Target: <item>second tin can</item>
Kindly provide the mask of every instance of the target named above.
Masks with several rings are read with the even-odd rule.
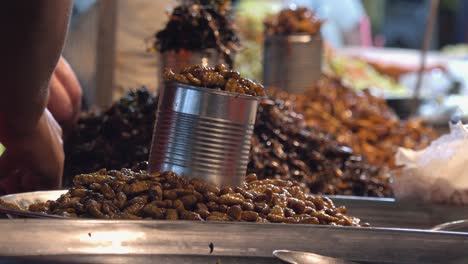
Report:
[[[302,93],[321,77],[322,57],[322,39],[320,35],[313,36],[306,34],[296,34],[287,36],[277,35],[269,36],[265,39],[264,46],[263,69],[263,84],[267,87],[275,87],[291,93]]]

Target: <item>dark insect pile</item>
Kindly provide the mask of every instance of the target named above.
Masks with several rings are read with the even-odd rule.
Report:
[[[79,175],[74,178],[74,186],[57,200],[38,203],[29,206],[28,211],[71,217],[77,217],[107,219],[155,219],[178,220],[263,222],[313,224],[351,226],[360,226],[360,220],[346,215],[346,207],[336,207],[330,199],[305,194],[300,186],[296,182],[274,179],[258,180],[255,174],[247,175],[243,186],[234,188],[220,188],[197,179],[187,179],[170,172],[148,174],[145,170],[135,171],[129,169],[115,170],[108,171],[104,169],[96,173]]]
[[[265,96],[265,91],[263,85],[246,78],[241,78],[239,72],[231,70],[226,66],[222,64],[219,64],[214,67],[197,66],[197,65],[188,67],[184,69],[179,73],[174,73],[171,69],[166,69],[164,75],[165,81],[173,81],[186,84],[203,87],[216,89],[236,93],[257,96]]]
[[[276,178],[288,180],[295,180],[303,183],[309,188],[311,193],[320,194],[390,197],[393,195],[389,180],[389,175],[377,167],[371,165],[361,156],[354,153],[352,149],[340,144],[328,135],[311,126],[307,126],[302,116],[293,110],[293,101],[276,98],[262,101],[259,106],[252,143],[248,171],[257,173],[260,178]]]
[[[119,168],[131,167],[138,162],[147,160],[148,158],[156,109],[157,98],[144,88],[138,90],[129,92],[123,96],[120,100],[115,103],[105,112],[91,112],[82,114],[77,125],[65,142],[65,151],[64,184],[69,186],[74,175],[96,171],[102,168],[121,169]]]
[[[295,9],[285,9],[274,15],[267,17],[264,22],[266,35],[286,35],[298,33],[303,33],[313,35],[320,34],[320,29],[323,22],[317,17],[316,13],[304,7],[300,7]]]
[[[304,123],[301,116],[292,110],[293,100],[276,99],[260,101],[252,144],[249,171],[257,173],[260,178],[275,178],[294,179],[307,184],[312,193],[335,194],[347,194],[365,196],[392,196],[387,177],[382,171],[368,164],[365,159],[357,155],[347,148],[330,139],[331,136],[320,132]],[[107,111],[100,114],[86,114],[81,117],[78,127],[66,143],[65,184],[70,187],[73,175],[96,171],[100,168],[117,169],[124,167],[131,167],[138,162],[147,160],[155,116],[157,98],[144,89],[127,94]]]
[[[201,51],[207,49],[215,49],[224,55],[224,59],[227,64],[231,66],[233,61],[232,57],[234,52],[239,48],[239,40],[233,26],[233,21],[231,18],[230,5],[230,1],[187,1],[183,2],[173,10],[164,29],[156,33],[154,47],[161,52],[185,50],[194,51]]]

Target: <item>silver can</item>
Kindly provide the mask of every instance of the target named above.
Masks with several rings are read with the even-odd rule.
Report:
[[[304,34],[297,34],[295,35],[281,36],[277,35],[273,36],[269,36],[265,39],[264,46],[263,69],[263,84],[267,87],[275,87],[291,93],[302,93],[320,78],[322,66],[322,39],[320,35],[315,36]]]
[[[172,171],[183,176],[197,178],[222,186],[239,186],[244,179],[249,159],[249,153],[258,104],[259,97],[231,93],[207,88],[193,86],[172,82],[167,82],[160,92],[159,101],[149,161],[149,171]]]

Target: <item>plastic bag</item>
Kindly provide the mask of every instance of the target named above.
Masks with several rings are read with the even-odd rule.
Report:
[[[404,166],[400,174],[394,178],[393,187],[396,198],[400,200],[410,200],[428,203],[438,203],[462,205],[468,205],[468,127],[459,122],[450,126],[450,133],[432,142],[430,146],[422,150],[418,151],[402,148],[399,149],[396,155],[396,164]]]

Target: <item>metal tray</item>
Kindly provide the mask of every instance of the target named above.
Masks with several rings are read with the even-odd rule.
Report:
[[[4,201],[18,206],[21,208],[26,208],[33,203],[44,202],[48,200],[55,200],[59,198],[63,194],[67,192],[66,190],[58,190],[54,191],[45,191],[29,192],[14,194],[7,195],[0,197]],[[66,217],[44,214],[38,213],[18,210],[10,208],[0,205],[0,213],[4,213],[10,218],[26,217],[27,218],[54,218],[63,219]]]
[[[359,218],[363,221],[368,222],[375,227],[390,227],[420,229],[430,229],[435,226],[448,222],[464,219],[468,219],[468,207],[425,205],[398,202],[391,198],[380,198],[347,196],[328,196],[334,201],[336,205],[345,205],[348,209],[348,213]],[[57,191],[44,191],[14,194],[1,197],[4,201],[15,204],[22,208],[26,208],[30,204],[41,201],[54,200],[67,191],[59,190]],[[10,218],[24,217],[31,218],[65,218],[60,216],[55,216],[16,210],[0,206],[0,213],[4,213]]]
[[[392,198],[381,198],[350,196],[328,196],[334,201],[336,205],[344,205],[348,209],[348,213],[359,218],[363,221],[371,223],[372,226],[379,227],[411,228],[415,229],[430,229],[434,226],[453,221],[464,219],[468,219],[468,207],[413,204],[399,202]],[[56,191],[44,191],[14,194],[4,196],[0,198],[7,202],[15,204],[22,208],[24,208],[33,203],[50,200],[55,200],[67,191],[65,190],[60,190]],[[0,213],[4,213],[10,218],[50,218],[65,219],[65,217],[16,210],[0,206]]]
[[[463,219],[468,219],[468,206],[460,206],[438,205],[425,204],[397,201],[392,198],[377,198],[367,197],[345,196],[329,196],[337,205],[345,205],[349,214],[360,218],[364,221],[371,223],[371,226],[408,228],[419,229],[430,229],[435,226],[440,224]]]
[[[22,219],[0,220],[0,257],[0,264],[7,263],[129,263],[223,263],[282,263],[271,257],[272,250],[285,249],[310,252],[365,263],[467,263],[468,233],[375,227],[369,228],[257,223],[169,221],[131,221],[62,219],[43,220],[35,219]],[[377,221],[369,206],[382,208],[381,212],[388,210],[394,210],[393,214],[404,214],[398,210],[398,203],[391,199],[347,197],[331,197],[338,204],[357,207],[349,213],[366,212]],[[44,191],[9,195],[2,197],[5,201],[24,207],[35,202],[56,199],[67,191]],[[31,217],[52,217],[46,215],[21,212],[1,207],[0,211],[14,216]],[[212,242],[214,249],[211,254],[209,246]],[[355,215],[367,221],[364,215]],[[376,226],[383,223],[372,223]]]
[[[173,221],[140,221],[66,220],[14,219],[0,221],[0,256],[3,263],[214,263],[282,263],[272,258],[272,252],[277,249],[285,249],[311,252],[323,255],[364,263],[468,263],[468,233],[426,231],[405,229],[379,228],[336,227],[329,226],[255,223]],[[214,251],[209,250],[211,244]]]

